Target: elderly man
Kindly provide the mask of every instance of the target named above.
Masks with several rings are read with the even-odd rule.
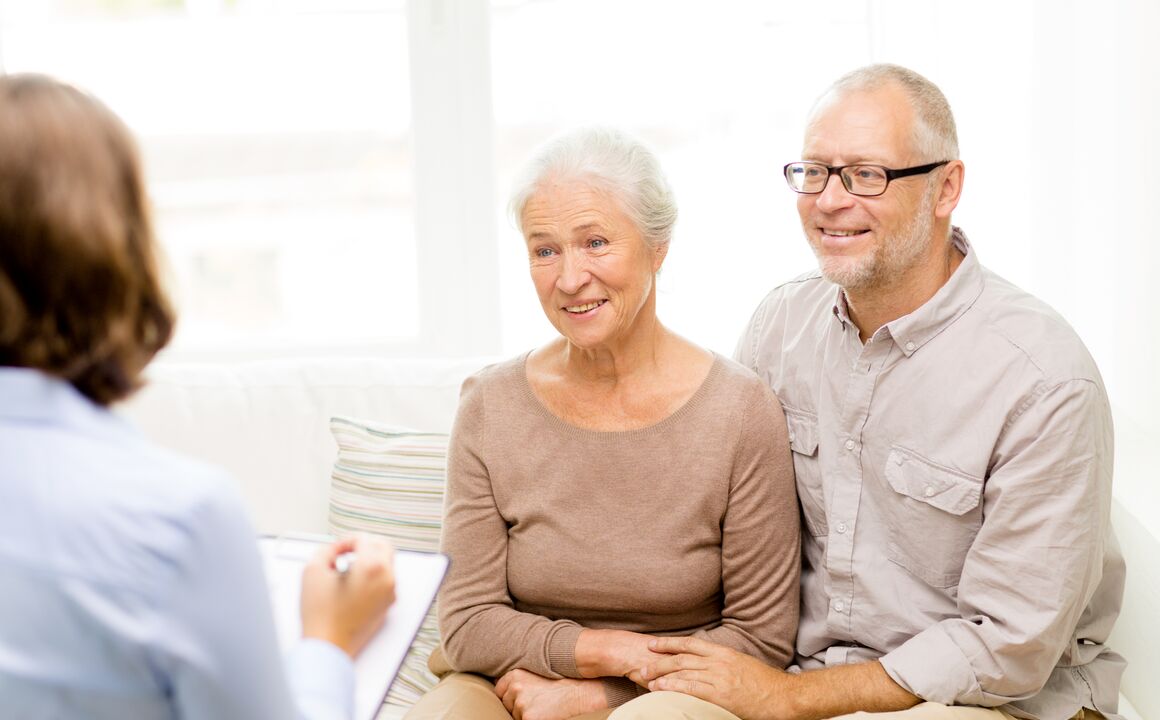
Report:
[[[823,718],[864,711],[900,718],[1091,718],[1115,715],[1123,659],[1104,645],[1120,607],[1125,568],[1110,527],[1113,439],[1109,404],[1097,367],[1074,331],[1049,307],[982,267],[964,232],[950,223],[965,180],[952,113],[942,92],[919,74],[896,66],[876,64],[840,78],[818,102],[808,123],[802,160],[784,167],[805,231],[821,269],[776,288],[757,308],[736,355],[776,390],[787,415],[803,519],[802,613],[796,648],[800,674],[782,672],[720,647],[689,638],[657,639],[652,649],[670,654],[644,669],[651,688],[687,693],[685,718]]]

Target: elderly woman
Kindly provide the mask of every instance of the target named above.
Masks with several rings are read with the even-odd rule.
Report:
[[[638,142],[614,130],[583,130],[555,140],[532,163],[511,204],[526,242],[531,277],[544,312],[561,336],[538,349],[488,368],[465,382],[451,444],[443,544],[452,565],[438,603],[443,645],[430,664],[444,679],[411,710],[410,718],[541,718],[596,717],[646,691],[632,681],[651,656],[647,643],[652,635],[699,635],[782,667],[791,657],[798,612],[799,524],[786,426],[777,399],[750,371],[669,331],[656,316],[656,278],[668,251],[677,209],[654,156]]]
[[[354,698],[353,659],[382,622],[395,590],[389,545],[366,537],[327,546],[305,569],[302,596],[303,640],[291,650],[285,673],[253,532],[233,484],[220,472],[153,446],[108,408],[138,387],[143,368],[170,337],[174,321],[155,260],[156,249],[136,147],[125,125],[97,99],[42,75],[0,75],[0,711],[4,718],[176,719],[349,718]],[[358,549],[360,562],[343,576],[333,566],[340,552]]]

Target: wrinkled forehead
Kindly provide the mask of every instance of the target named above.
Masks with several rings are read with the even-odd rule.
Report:
[[[585,175],[557,173],[544,177],[533,186],[524,208],[525,214],[532,205],[541,208],[563,204],[602,208],[616,203],[617,199],[612,191],[600,183],[598,179]]]
[[[911,103],[901,88],[892,84],[868,89],[830,91],[816,103],[806,126],[803,147],[803,159],[823,162],[834,165],[864,162],[894,166],[909,163],[915,155],[913,144],[914,113]]]
[[[571,230],[596,223],[611,224],[619,222],[628,222],[626,211],[615,193],[598,182],[586,177],[554,176],[538,183],[528,198],[519,217],[521,229],[526,235],[535,233],[536,229],[546,226],[557,226],[561,229]]]

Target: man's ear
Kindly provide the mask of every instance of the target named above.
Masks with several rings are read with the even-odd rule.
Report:
[[[959,202],[963,186],[965,167],[961,160],[953,160],[943,168],[943,178],[936,201],[934,212],[936,217],[942,219],[949,218]]]

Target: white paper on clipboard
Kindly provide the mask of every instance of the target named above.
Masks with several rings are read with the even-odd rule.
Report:
[[[396,599],[389,611],[384,625],[355,660],[355,720],[370,720],[374,719],[437,592],[447,568],[447,557],[442,554],[395,550]],[[305,563],[316,553],[320,544],[330,542],[327,536],[295,535],[259,538],[259,548],[263,559],[272,602],[279,643],[284,654],[302,638],[299,611],[301,577]]]

